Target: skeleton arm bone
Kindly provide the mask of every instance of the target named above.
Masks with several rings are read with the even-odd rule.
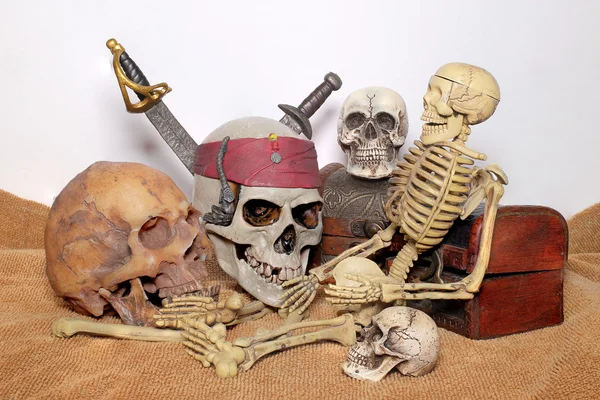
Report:
[[[351,256],[366,257],[383,248],[390,246],[394,234],[395,234],[398,227],[396,224],[392,223],[387,228],[376,233],[372,238],[365,242],[351,248],[343,252],[328,262],[319,267],[310,270],[309,273],[317,277],[320,283],[332,276],[333,270],[338,263]]]

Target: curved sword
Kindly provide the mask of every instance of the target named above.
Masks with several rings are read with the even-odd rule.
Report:
[[[113,55],[113,66],[125,103],[127,111],[134,113],[145,113],[148,118],[168,145],[175,153],[189,171],[194,175],[194,163],[197,144],[194,140],[182,126],[163,102],[162,98],[172,90],[165,82],[151,86],[142,71],[128,55],[123,47],[114,39],[109,39],[106,44]],[[135,92],[140,101],[136,103],[131,102],[127,89],[128,88]]]

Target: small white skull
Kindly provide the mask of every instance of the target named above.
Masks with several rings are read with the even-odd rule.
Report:
[[[310,247],[319,244],[323,227],[321,213],[322,199],[317,189],[259,187],[240,185],[237,205],[230,226],[221,226],[207,223],[205,226],[209,236],[214,245],[221,268],[234,279],[255,298],[271,306],[281,307],[284,290],[281,286],[283,282],[305,274],[308,262]],[[303,139],[285,125],[270,119],[258,117],[248,117],[235,120],[221,126],[207,137],[205,143],[220,141],[227,135],[233,140],[239,138],[263,138],[274,132],[278,137],[289,137]],[[194,205],[204,213],[210,212],[212,205],[219,203],[220,184],[219,180],[196,175],[195,182]]]
[[[377,179],[389,177],[398,160],[399,149],[404,144],[408,129],[408,122],[405,103],[402,97],[393,90],[383,87],[368,87],[356,91],[349,95],[343,104],[338,124],[338,143],[347,154],[347,172],[354,176],[370,179]]]
[[[428,315],[423,312],[412,308],[399,306],[387,308],[372,318],[372,324],[364,328],[355,345],[350,349],[347,361],[343,363],[342,368],[347,375],[362,380],[379,381],[395,366],[402,375],[411,376],[422,376],[432,371],[436,364],[439,353],[439,336],[436,324]]]
[[[467,64],[457,63],[443,65],[429,81],[427,92],[423,98],[424,102],[424,111],[421,118],[425,123],[422,129],[421,141],[426,145],[441,141],[451,140],[463,133],[468,135],[470,131],[469,125],[473,125],[483,122],[489,118],[495,111],[500,99],[500,93],[498,85],[493,76],[484,69]]]

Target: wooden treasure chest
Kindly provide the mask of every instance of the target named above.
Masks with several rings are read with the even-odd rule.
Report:
[[[427,311],[439,326],[473,339],[485,339],[560,324],[563,320],[563,272],[568,250],[568,231],[565,219],[555,209],[539,206],[502,206],[498,209],[488,269],[479,293],[471,300],[444,300],[409,302],[409,305]],[[309,268],[322,264],[349,248],[368,239],[379,229],[385,228],[388,223],[383,211],[388,187],[387,180],[375,181],[362,180],[349,175],[342,164],[329,164],[321,170],[324,226],[322,242],[312,256]],[[477,260],[484,207],[480,207],[465,220],[457,220],[442,243],[438,253],[443,263],[441,278],[446,282],[458,281],[471,272]],[[431,280],[432,272],[429,260],[437,258],[425,253],[411,270],[409,281]],[[374,259],[384,268],[389,265],[404,243],[402,235],[396,235],[390,248],[377,253]]]

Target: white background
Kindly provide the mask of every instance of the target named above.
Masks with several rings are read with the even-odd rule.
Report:
[[[510,180],[503,204],[540,204],[556,208],[567,217],[600,200],[599,118],[600,30],[600,1],[594,1],[311,1],[130,1],[3,1],[0,6],[0,106],[2,145],[0,164],[0,188],[49,205],[67,182],[93,162],[100,160],[143,162],[165,171],[191,198],[192,178],[144,116],[126,113],[112,68],[106,40],[114,36],[143,70],[151,83],[166,81],[174,89],[164,101],[198,143],[221,123],[243,116],[256,115],[280,119],[279,103],[297,104],[332,70],[340,75],[345,84],[312,119],[320,166],[345,159],[336,142],[336,124],[341,103],[350,92],[364,86],[383,85],[398,91],[406,101],[410,121],[409,144],[420,135],[422,99],[430,76],[443,64],[459,60],[489,69],[501,85],[502,99],[494,117],[474,128],[468,146],[488,155],[488,162],[502,165]]]

